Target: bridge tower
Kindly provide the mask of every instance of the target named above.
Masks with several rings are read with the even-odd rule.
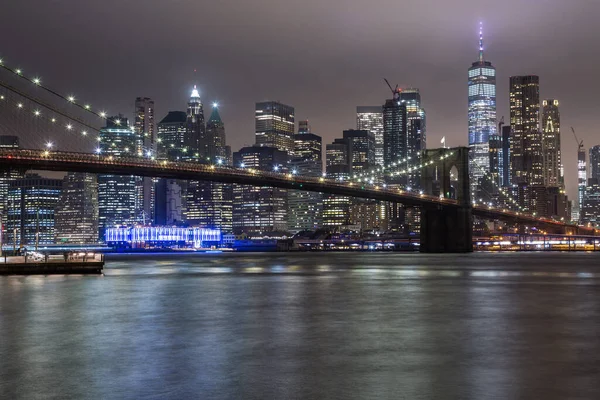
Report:
[[[422,158],[423,164],[434,162],[422,169],[421,181],[422,187],[425,194],[443,197],[452,197],[458,201],[459,207],[437,206],[426,206],[421,209],[420,251],[424,253],[461,253],[472,252],[472,208],[470,191],[468,147],[429,149],[422,151]],[[455,175],[451,176],[453,168],[457,169]]]

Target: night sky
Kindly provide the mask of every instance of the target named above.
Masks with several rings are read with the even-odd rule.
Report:
[[[600,60],[597,41],[600,36],[600,0],[479,0],[423,0],[416,2],[392,0],[308,0],[293,2],[269,0],[228,0],[210,1],[188,0],[93,0],[5,0],[0,15],[1,56],[7,64],[23,68],[26,74],[42,76],[44,84],[111,112],[132,115],[135,96],[147,96],[155,99],[158,121],[170,110],[184,110],[192,85],[197,83],[206,106],[218,100],[232,150],[254,143],[254,102],[275,99],[296,107],[296,119],[309,119],[313,130],[328,142],[341,135],[343,129],[355,127],[356,105],[381,105],[390,93],[383,80],[420,88],[427,113],[428,147],[438,147],[444,134],[450,146],[467,144],[467,69],[477,58],[479,20],[484,22],[486,57],[498,70],[498,117],[507,116],[509,75],[539,74],[542,98],[557,98],[561,101],[562,147],[570,197],[574,199],[576,183],[576,145],[569,128],[573,125],[587,146],[600,144],[597,126]]]

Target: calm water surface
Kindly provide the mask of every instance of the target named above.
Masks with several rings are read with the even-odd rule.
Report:
[[[600,254],[578,253],[539,253],[444,255],[376,253],[320,253],[298,254],[270,253],[266,254],[124,255],[110,257],[104,276],[0,277],[0,399],[369,399],[600,399]]]

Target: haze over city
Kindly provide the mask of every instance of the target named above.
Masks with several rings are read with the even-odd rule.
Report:
[[[593,39],[600,34],[596,18],[600,11],[600,2],[581,0],[570,1],[552,0],[530,2],[454,1],[449,4],[432,1],[404,4],[392,1],[358,2],[335,2],[307,1],[293,5],[273,1],[169,2],[80,2],[72,0],[40,3],[29,1],[11,1],[11,12],[0,15],[0,32],[6,40],[0,54],[29,72],[41,75],[48,86],[70,90],[81,98],[115,113],[131,116],[135,97],[148,96],[154,98],[159,119],[170,110],[184,110],[192,85],[197,84],[205,105],[218,100],[229,143],[233,149],[254,143],[254,102],[277,99],[296,108],[296,120],[306,119],[326,143],[340,136],[342,130],[355,127],[356,105],[381,105],[390,94],[383,77],[395,85],[419,87],[427,116],[428,147],[436,147],[445,135],[450,146],[467,144],[467,69],[477,58],[479,21],[483,22],[486,58],[497,68],[497,116],[508,118],[508,76],[534,74],[540,76],[540,98],[557,98],[561,104],[562,145],[568,197],[576,196],[576,144],[568,127],[573,126],[587,147],[597,144],[596,99],[600,84],[594,77],[600,67],[600,54],[594,50]]]

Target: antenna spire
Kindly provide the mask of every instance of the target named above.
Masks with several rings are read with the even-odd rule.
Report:
[[[479,62],[482,63],[483,63],[484,59],[484,55],[483,38],[483,31],[482,22],[480,22],[479,37]]]

